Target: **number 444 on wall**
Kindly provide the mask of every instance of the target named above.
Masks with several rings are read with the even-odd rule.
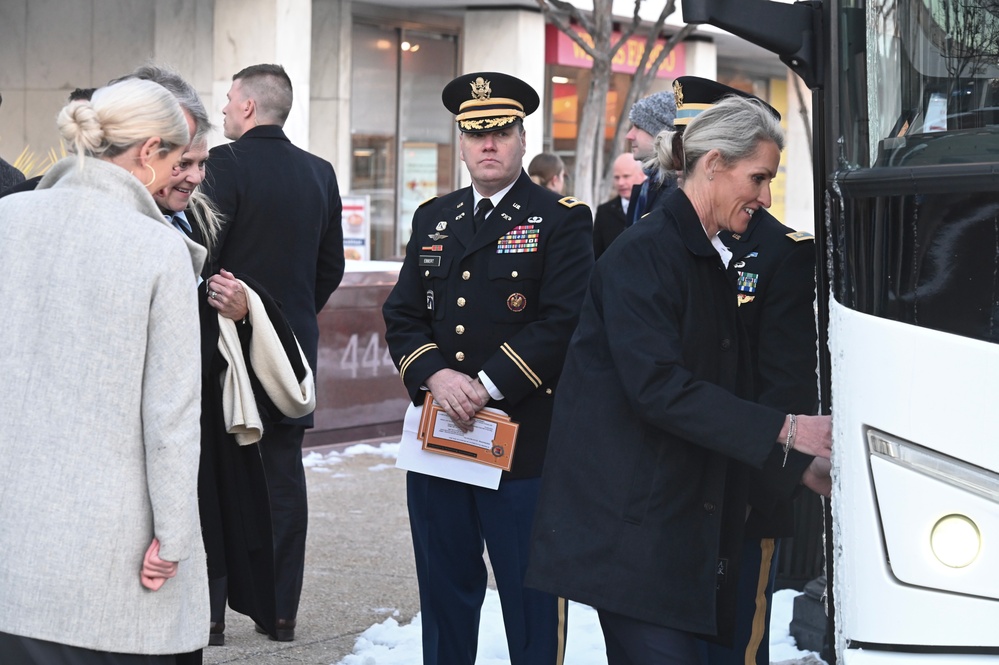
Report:
[[[358,370],[367,370],[366,375],[371,376],[377,376],[389,373],[397,373],[386,344],[383,349],[381,343],[382,335],[376,332],[372,332],[368,335],[368,341],[362,351],[360,345],[360,334],[355,333],[351,335],[340,355],[339,370],[349,372],[351,378],[358,378]]]

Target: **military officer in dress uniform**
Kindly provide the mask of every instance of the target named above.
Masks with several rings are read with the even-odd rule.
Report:
[[[815,274],[815,252],[813,236],[784,226],[764,208],[757,210],[744,234],[721,231],[718,237],[730,252],[726,270],[736,289],[739,317],[746,330],[752,359],[755,401],[789,413],[815,414],[818,406],[817,381],[816,326],[814,308]],[[709,665],[769,665],[769,624],[780,538],[793,536],[792,499],[807,473],[809,484],[815,480],[811,457],[791,450],[785,467],[776,473],[757,472],[750,491],[750,510],[746,523],[737,584],[734,621],[735,631],[732,647],[704,643]],[[678,111],[674,125],[680,130],[698,114],[728,95],[753,96],[709,79],[687,76],[673,82]],[[811,487],[823,486],[827,479]]]
[[[503,73],[481,72],[458,77],[445,87],[441,99],[456,118],[460,135],[460,156],[471,174],[472,186],[423,203],[415,213],[405,259],[396,285],[383,307],[388,348],[415,405],[422,404],[427,389],[459,426],[470,427],[475,413],[486,405],[503,410],[520,426],[511,471],[505,472],[496,491],[414,472],[407,474],[407,494],[421,599],[424,664],[471,665],[475,661],[480,610],[487,584],[483,545],[487,548],[501,601],[512,665],[545,665],[563,662],[566,601],[523,586],[530,533],[550,425],[553,397],[593,262],[590,209],[584,204],[536,185],[522,169],[526,146],[522,119],[538,108],[538,95],[527,83]]]

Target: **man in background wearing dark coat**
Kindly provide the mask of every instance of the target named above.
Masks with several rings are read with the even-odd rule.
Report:
[[[612,169],[613,183],[618,195],[597,207],[595,218],[593,238],[595,259],[599,258],[613,240],[630,224],[628,215],[633,186],[642,184],[646,177],[639,162],[635,159],[632,153],[623,153],[616,158]]]
[[[233,143],[218,146],[210,152],[204,191],[227,219],[211,262],[211,273],[221,269],[250,275],[279,303],[315,375],[319,334],[317,316],[343,277],[344,265],[340,195],[332,164],[292,145],[282,130],[292,106],[292,83],[281,65],[251,65],[234,75],[224,112],[223,132]],[[307,497],[301,449],[305,429],[312,426],[312,415],[293,420],[276,413],[265,417],[265,430],[260,445],[270,498],[274,536],[277,629],[271,637],[285,642],[293,639],[303,579],[307,518]]]
[[[522,169],[526,145],[522,118],[539,107],[538,95],[526,82],[502,73],[485,72],[460,76],[444,88],[442,99],[460,127],[460,153],[473,185],[424,203],[415,213],[405,259],[396,285],[383,308],[388,346],[414,405],[423,405],[426,388],[462,428],[467,428],[478,411],[487,405],[505,411],[519,426],[511,471],[504,472],[497,489],[489,489],[412,471],[407,475],[407,494],[420,594],[424,665],[471,665],[475,662],[480,612],[488,579],[482,551],[485,542],[501,599],[511,665],[559,665],[564,655],[566,601],[523,586],[529,534],[536,504],[557,384],[592,266],[591,213],[586,205],[536,185]]]

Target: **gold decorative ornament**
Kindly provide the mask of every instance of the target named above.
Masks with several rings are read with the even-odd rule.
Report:
[[[476,130],[493,129],[510,124],[515,121],[517,117],[522,117],[522,111],[519,116],[510,116],[495,118],[472,120],[459,120],[460,129],[469,130]]]
[[[673,85],[673,90],[675,98],[676,106],[678,109],[682,107],[683,103],[683,95],[682,84],[678,80],[674,80]]]
[[[473,99],[482,100],[489,99],[491,95],[490,81],[478,76],[474,81],[470,82]]]

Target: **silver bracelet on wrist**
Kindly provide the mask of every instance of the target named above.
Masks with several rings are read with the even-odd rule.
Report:
[[[788,414],[789,424],[786,439],[783,445],[784,458],[781,466],[785,468],[790,451],[793,447],[796,433],[796,414]]]

